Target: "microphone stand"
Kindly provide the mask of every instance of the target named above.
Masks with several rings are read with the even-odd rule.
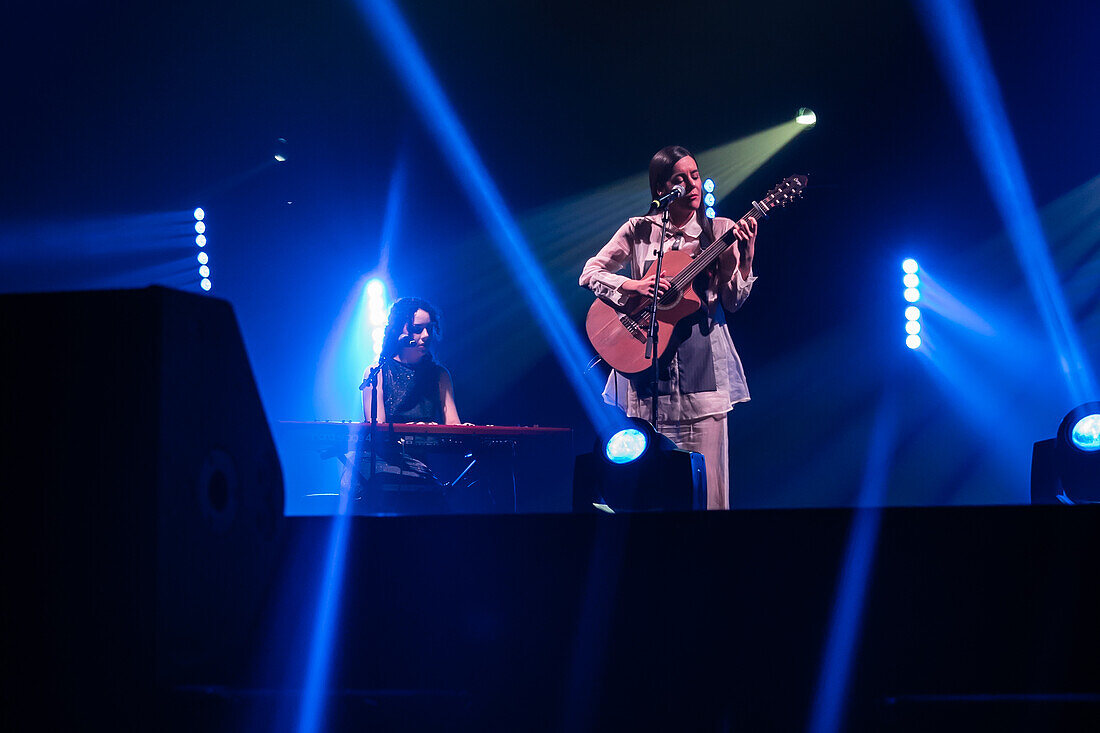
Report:
[[[653,297],[650,312],[650,324],[645,356],[651,360],[652,378],[651,384],[652,398],[651,423],[655,431],[658,431],[658,393],[659,375],[657,342],[658,334],[658,327],[657,314],[659,298],[658,291],[663,263],[664,246],[667,229],[670,217],[669,207],[667,204],[663,210],[661,234],[656,263],[654,270]]]
[[[377,419],[379,392],[377,388],[377,377],[387,357],[380,356],[378,364],[372,368],[360,386],[360,391],[368,387],[372,387],[372,393],[368,434],[368,441],[370,446],[371,458],[368,484],[373,482],[376,472],[376,440],[375,431],[377,423]]]

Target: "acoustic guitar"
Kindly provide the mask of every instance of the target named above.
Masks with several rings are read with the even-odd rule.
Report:
[[[598,298],[590,308],[586,320],[586,331],[595,351],[613,368],[625,374],[639,373],[649,368],[650,362],[645,355],[653,298],[634,294],[620,307]],[[679,250],[665,251],[662,267],[672,286],[659,298],[657,310],[658,330],[657,349],[658,357],[662,356],[667,348],[675,326],[679,321],[694,314],[702,305],[702,300],[691,284],[730,246],[738,240],[732,228],[694,256]],[[759,202],[754,201],[751,208],[742,218],[751,217],[758,222],[776,208],[782,208],[801,197],[808,180],[804,174],[786,177]],[[641,279],[653,282],[655,261]]]

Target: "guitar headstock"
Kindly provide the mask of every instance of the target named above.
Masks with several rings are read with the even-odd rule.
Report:
[[[800,174],[785,178],[776,186],[769,191],[763,202],[768,208],[777,207],[784,207],[790,203],[802,197],[804,189],[808,183],[808,176]]]

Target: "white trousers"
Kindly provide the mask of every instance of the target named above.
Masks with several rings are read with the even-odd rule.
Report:
[[[659,432],[670,438],[680,449],[701,453],[705,459],[707,482],[707,509],[729,509],[728,444],[727,415],[723,414],[692,421],[670,422],[659,421]]]

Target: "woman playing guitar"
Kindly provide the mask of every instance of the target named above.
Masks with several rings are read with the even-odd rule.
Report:
[[[739,309],[750,293],[755,278],[752,269],[757,223],[751,216],[737,222],[724,218],[708,219],[701,210],[701,178],[696,161],[689,151],[677,145],[658,150],[648,166],[651,192],[654,201],[680,186],[684,193],[669,206],[670,219],[664,242],[660,243],[662,228],[661,213],[628,219],[602,249],[585,264],[579,282],[616,307],[636,299],[653,297],[653,280],[642,276],[656,259],[659,245],[666,251],[677,250],[693,256],[732,228],[738,240],[718,257],[717,263],[697,278],[694,285],[703,306],[675,324],[670,341],[658,363],[658,430],[673,440],[680,448],[704,454],[707,472],[708,509],[727,509],[729,500],[727,414],[734,404],[750,399],[743,369],[725,322],[725,315]],[[629,416],[651,419],[652,375],[648,370],[626,376],[613,370],[604,391],[604,401],[621,406]],[[669,288],[675,272],[662,272],[657,295],[663,295]],[[630,277],[617,273],[629,264]]]

